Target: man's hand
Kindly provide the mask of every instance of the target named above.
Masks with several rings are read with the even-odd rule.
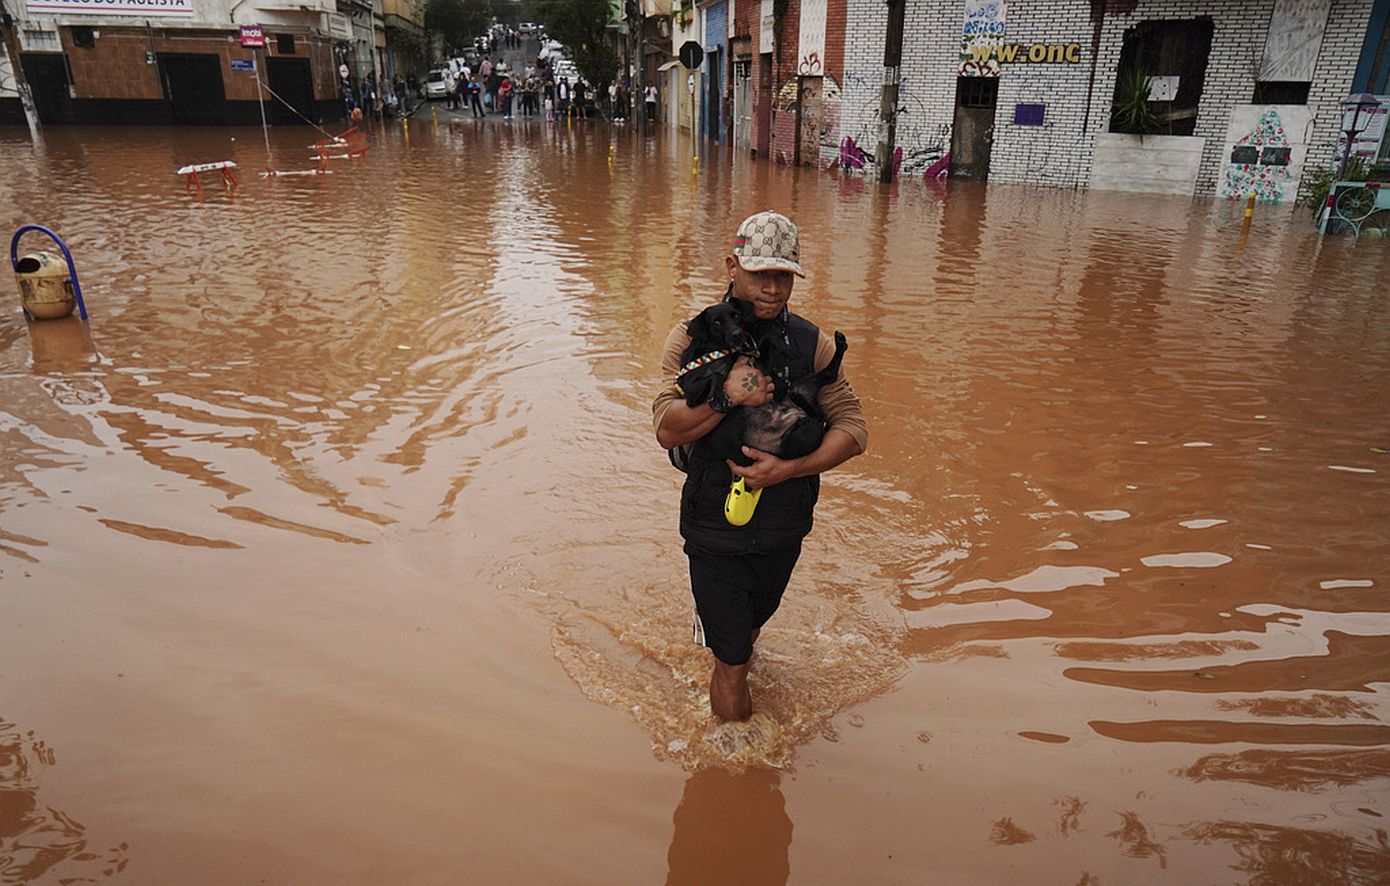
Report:
[[[798,475],[797,468],[798,464],[797,460],[783,460],[769,453],[743,445],[742,452],[747,457],[753,459],[753,465],[741,466],[730,460],[725,461],[734,475],[745,479],[745,485],[749,490],[776,485]]]
[[[734,406],[756,407],[772,401],[775,388],[773,381],[761,372],[752,366],[748,357],[741,355],[736,359],[724,383],[724,392]]]

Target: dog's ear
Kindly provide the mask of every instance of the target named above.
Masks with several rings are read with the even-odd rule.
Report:
[[[686,331],[692,341],[707,341],[711,334],[706,310],[702,312],[686,322]]]
[[[728,303],[734,307],[736,316],[746,322],[750,322],[756,319],[755,317],[754,306],[752,302],[744,299],[736,298],[731,298]]]

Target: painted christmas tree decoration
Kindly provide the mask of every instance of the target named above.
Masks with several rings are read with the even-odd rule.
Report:
[[[1286,199],[1286,187],[1292,180],[1289,170],[1291,148],[1282,119],[1276,108],[1266,110],[1252,131],[1243,136],[1234,143],[1220,195],[1229,199],[1243,199],[1254,193],[1260,202],[1277,202]]]

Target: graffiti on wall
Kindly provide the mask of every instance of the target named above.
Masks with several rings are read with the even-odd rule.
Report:
[[[944,169],[943,160],[948,156],[951,128],[949,124],[933,120],[922,94],[913,89],[909,80],[903,80],[899,88],[899,106],[896,118],[895,143],[901,152],[897,169],[904,174],[927,174],[932,177]],[[840,133],[838,142],[825,146],[831,149],[835,164],[845,169],[865,171],[876,163],[875,152],[878,140],[881,82],[847,73],[842,92],[842,116],[851,108],[872,108],[873,112],[859,126]]]
[[[959,76],[999,77],[999,60],[994,56],[1005,35],[1005,0],[966,0],[959,64]]]
[[[798,40],[798,73],[802,76],[818,76],[822,74],[825,54],[827,11],[827,0],[802,0],[800,7],[800,22]]]
[[[1306,146],[1302,139],[1311,115],[1305,106],[1276,106],[1244,105],[1233,108],[1227,139],[1227,161],[1219,194],[1228,199],[1243,199],[1253,193],[1260,202],[1275,202],[1291,199],[1296,195]]]
[[[830,76],[803,76],[785,82],[774,97],[775,114],[798,115],[799,126],[793,137],[797,140],[802,164],[865,172],[876,166],[881,88],[880,81],[847,73],[842,83]],[[894,168],[905,175],[923,174],[931,179],[945,174],[952,127],[930,113],[923,92],[915,91],[907,80],[899,87],[899,106],[896,119]],[[785,163],[794,162],[794,146],[784,138],[773,146],[773,156]]]
[[[777,93],[774,109],[778,114],[799,114],[800,127],[796,137],[799,141],[802,163],[809,165],[823,165],[827,149],[837,144],[842,102],[842,93],[839,83],[831,76],[803,76],[786,82]],[[790,146],[782,145],[777,154],[783,162],[791,162]]]
[[[1314,71],[1331,5],[1331,0],[1277,0],[1271,17],[1259,79],[1266,81],[1310,81],[1314,79]]]

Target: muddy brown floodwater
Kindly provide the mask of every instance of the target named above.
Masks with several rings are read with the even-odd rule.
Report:
[[[1390,883],[1390,250],[1383,241],[1318,240],[1305,216],[1263,206],[1242,241],[1238,205],[1135,195],[906,182],[890,194],[862,178],[710,157],[692,180],[685,143],[594,127],[545,131],[520,124],[373,130],[368,157],[317,178],[258,179],[266,153],[258,130],[50,129],[37,149],[22,129],[0,130],[0,222],[49,224],[74,248],[92,321],[25,325],[11,283],[0,344],[0,883],[450,883]],[[815,533],[751,671],[757,712],[748,725],[715,727],[705,710],[706,654],[690,645],[687,577],[675,530],[679,479],[651,438],[649,407],[667,329],[721,293],[721,260],[738,219],[770,206],[800,221],[807,271],[793,305],[850,340],[846,365],[871,421],[870,453],[827,475]],[[241,190],[191,199],[173,172],[181,164],[229,158],[242,165]],[[304,167],[308,128],[272,132],[276,166]]]

